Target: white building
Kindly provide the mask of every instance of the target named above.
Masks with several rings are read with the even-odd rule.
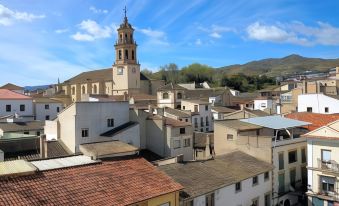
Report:
[[[52,120],[56,118],[58,113],[62,111],[63,107],[63,106],[62,102],[59,102],[59,101],[47,98],[34,98],[33,103],[34,101],[34,107],[35,119],[38,120],[43,121],[48,120]]]
[[[45,132],[47,140],[57,139],[61,141],[72,153],[79,153],[79,145],[88,143],[108,141],[111,140],[118,140],[135,146],[140,148],[140,141],[139,124],[135,122],[131,122],[129,118],[129,105],[127,101],[114,102],[76,102],[71,105],[58,114],[57,118],[52,121],[46,121]]]
[[[260,110],[263,111],[269,109],[271,110],[275,110],[276,109],[275,107],[276,105],[274,100],[270,98],[267,98],[263,97],[265,98],[260,98],[254,99],[254,108],[252,109],[256,110]]]
[[[158,162],[159,168],[176,181],[181,184],[184,188],[180,196],[180,205],[189,206],[240,206],[238,205],[247,206],[253,205],[260,206],[271,206],[272,183],[271,180],[273,166],[270,164],[255,158],[239,151],[235,151],[228,154],[217,157],[212,160],[189,162],[164,163]]]
[[[327,114],[339,113],[339,96],[330,96],[319,93],[317,94],[303,94],[298,96],[298,112],[309,112]]]
[[[23,118],[32,118],[33,116],[33,101],[31,97],[5,89],[0,89],[0,117],[4,116],[13,115],[15,114],[22,117]]]
[[[192,125],[195,131],[204,132],[214,131],[213,130],[213,125],[211,108],[211,104],[208,102],[203,101],[199,100],[182,100],[181,103],[181,109],[191,111],[192,117]]]
[[[335,206],[339,205],[339,131],[339,120],[337,120],[317,129],[310,132],[304,135],[307,139],[308,161],[307,159],[308,177],[308,205],[311,206]]]

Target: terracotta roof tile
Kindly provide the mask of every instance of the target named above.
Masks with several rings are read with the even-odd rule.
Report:
[[[15,92],[11,91],[7,89],[0,89],[0,99],[9,99],[11,100],[16,99],[20,100],[24,99],[22,100],[28,99],[26,100],[32,99],[31,97]]]
[[[12,177],[0,180],[0,205],[82,205],[113,205],[117,206],[135,203],[183,189],[183,187],[164,173],[158,170],[148,162],[141,158],[122,158],[114,160],[104,161],[102,163],[76,167],[38,172],[33,175],[18,177]]]
[[[295,112],[297,113],[293,113],[285,115],[285,117],[292,119],[308,122],[313,124],[303,127],[306,128],[310,131],[314,130],[318,128],[326,125],[329,123],[339,119],[339,114],[324,114],[305,112]]]

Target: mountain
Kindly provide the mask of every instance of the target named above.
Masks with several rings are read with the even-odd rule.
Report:
[[[29,91],[42,90],[48,89],[51,85],[41,85],[37,86],[25,86],[24,89],[25,91]]]
[[[229,75],[241,73],[248,75],[256,75],[265,74],[272,77],[284,75],[285,76],[308,71],[315,71],[326,72],[330,69],[339,66],[339,59],[329,59],[313,58],[309,58],[294,54],[281,58],[270,58],[256,61],[252,61],[242,65],[235,65],[225,66],[217,69],[220,73]]]

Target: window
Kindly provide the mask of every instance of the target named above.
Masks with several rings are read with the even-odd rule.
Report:
[[[20,105],[20,111],[25,111],[25,105],[23,104],[24,105]]]
[[[72,87],[72,95],[75,95],[75,87]],[[74,103],[74,100],[73,101]]]
[[[307,107],[307,112],[312,112],[312,107]]]
[[[329,113],[329,108],[327,107],[325,107],[325,113]]]
[[[203,128],[202,129],[201,127],[200,132],[203,132]]]
[[[49,104],[45,104],[45,109],[48,110],[49,108]]]
[[[289,163],[290,164],[296,162],[297,162],[297,150],[293,150],[295,151],[291,151],[288,153]]]
[[[177,99],[182,99],[182,93],[177,93]]]
[[[279,170],[285,169],[284,168],[284,153],[279,153],[278,158],[279,156]]]
[[[254,186],[258,184],[258,176],[256,176],[252,178],[252,185]]]
[[[206,126],[209,126],[209,123],[208,116],[206,116]]]
[[[87,128],[83,128],[82,130],[81,128],[81,133],[82,137],[88,137],[89,135],[89,129]]]
[[[321,175],[320,182],[321,180],[322,192],[326,193],[330,192],[334,192],[335,177],[334,179],[334,177],[322,176]]]
[[[296,169],[294,168],[290,170],[290,184],[294,189],[296,185]]]
[[[173,148],[176,149],[181,147],[181,143],[180,140],[174,140],[173,143]]]
[[[194,127],[197,128],[198,127],[198,123],[197,118],[194,118]]]
[[[188,122],[188,119],[185,119],[185,122]]]
[[[82,94],[85,94],[86,93],[86,89],[85,86],[82,86]]]
[[[114,119],[112,118],[108,119],[107,120],[107,127],[114,127]]]
[[[241,190],[241,182],[237,182],[235,185],[235,192],[240,192]]]
[[[302,157],[301,155],[302,161],[302,163],[305,163],[306,161],[306,148],[302,148],[301,151],[302,155],[301,153]]]
[[[119,60],[123,59],[122,58],[122,54],[121,50],[119,50],[118,55]]]
[[[27,131],[25,131],[24,134],[28,135],[30,133]]]
[[[132,73],[136,73],[136,68],[134,66],[132,69]]]
[[[6,105],[6,112],[11,112],[11,105]]]
[[[227,139],[228,141],[233,140],[233,135],[231,134],[227,134]]]
[[[128,59],[128,50],[125,50],[125,59]]]
[[[254,199],[252,201],[252,206],[259,206],[259,197],[258,197]]]
[[[208,111],[208,105],[205,105],[205,111]]]
[[[266,107],[266,103],[261,103],[261,107]]]
[[[58,113],[60,112],[60,108],[58,107],[56,107],[57,114]]]
[[[188,138],[186,139],[184,139],[184,147],[190,147],[190,139]]]
[[[214,206],[215,205],[214,202],[214,193],[212,193],[205,196],[205,205],[208,206]]]
[[[170,202],[168,202],[166,203],[161,204],[158,206],[170,206]]]
[[[185,128],[180,128],[180,134],[185,134]]]
[[[40,136],[40,131],[37,131],[36,134],[38,136]]]
[[[204,120],[202,116],[200,119],[201,128],[202,127],[204,126]]]
[[[97,85],[94,85],[93,88],[93,93],[96,94],[97,94]]]
[[[136,59],[135,58],[135,54],[133,49],[132,51],[132,60]]]
[[[182,106],[182,109],[185,110],[185,106]]]
[[[117,75],[123,75],[123,67],[118,67],[117,70]]]
[[[267,194],[265,194],[265,206],[271,206],[271,198],[269,193]]]
[[[165,99],[169,99],[169,94],[166,92],[162,94],[162,98]]]
[[[280,194],[285,192],[285,175],[286,174],[282,173],[278,175],[279,189],[278,191],[279,193]]]
[[[269,172],[265,172],[264,175],[264,179],[265,181],[269,180]]]
[[[198,112],[198,105],[194,105],[194,112]]]
[[[331,151],[329,150],[321,150],[321,159],[323,163],[327,163],[331,161]]]
[[[50,118],[49,114],[48,116],[47,114],[45,117],[45,120],[49,120]]]

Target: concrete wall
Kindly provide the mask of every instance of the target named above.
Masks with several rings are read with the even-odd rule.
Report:
[[[307,111],[307,107],[311,107],[312,108],[312,112],[314,113],[328,114],[339,113],[339,100],[322,94],[305,94],[303,95],[299,95],[298,98],[298,112],[305,112]],[[328,107],[329,110],[328,113],[325,112],[325,107]]]
[[[146,120],[146,131],[147,143],[146,145],[147,149],[148,149],[162,157],[164,157],[166,156],[165,151],[170,149],[168,147],[168,146],[165,140],[165,134],[166,136],[163,126],[163,120],[159,120],[155,119],[157,120]]]
[[[35,110],[36,120],[45,121],[47,115],[49,116],[49,120],[52,120],[56,118],[58,113],[62,111],[63,108],[62,103],[34,103]],[[49,105],[49,109],[45,109],[45,105]],[[59,112],[57,112],[57,108],[59,108]]]
[[[166,148],[169,149],[165,152],[167,153],[166,157],[174,157],[182,154],[184,157],[184,161],[193,160],[193,133],[192,128],[191,126],[181,127],[175,127],[167,126],[166,129],[166,140],[167,144]],[[173,148],[175,139],[180,141],[180,148]],[[184,145],[184,141],[186,140],[189,139],[190,143],[190,145],[186,147]],[[185,128],[185,134],[180,134],[180,128]]]
[[[32,116],[33,114],[33,101],[29,99],[30,100],[0,100],[0,116],[4,116],[14,114],[16,113],[20,115],[27,116]],[[6,109],[6,105],[11,105],[11,111],[7,112]],[[25,105],[25,111],[20,111],[20,105]]]
[[[149,114],[150,113],[143,111],[145,110],[139,109],[130,109],[129,115],[130,121],[134,121],[139,123],[140,142],[140,148],[142,149],[146,149],[147,145],[146,140],[147,136],[146,135],[146,119]]]
[[[59,130],[58,125],[59,124],[57,120],[53,121],[45,121],[44,132],[46,136],[46,139],[47,141],[56,140],[59,138],[60,130],[59,132],[58,128]]]

